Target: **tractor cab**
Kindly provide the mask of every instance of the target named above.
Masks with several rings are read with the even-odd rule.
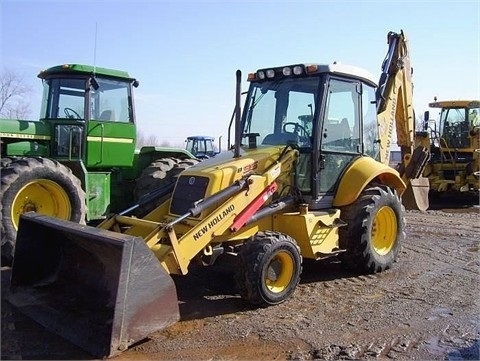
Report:
[[[131,166],[133,161],[136,133],[134,121],[134,111],[132,91],[132,86],[137,86],[138,82],[134,79],[130,78],[126,72],[75,64],[51,67],[38,75],[43,81],[44,88],[40,120],[51,124],[51,136],[53,141],[50,152],[52,157],[63,161],[82,160],[90,167]]]
[[[456,101],[436,101],[429,104],[430,108],[440,108],[438,123],[438,132],[435,122],[429,119],[429,111],[425,112],[425,124],[427,129],[432,122],[435,126],[431,128],[432,152],[433,160],[441,160],[443,153],[454,154],[458,161],[464,158],[471,158],[472,151],[476,146],[476,131],[480,126],[480,102],[476,101],[465,101],[460,100]]]
[[[296,186],[311,209],[327,208],[331,206],[341,175],[354,160],[365,153],[377,158],[378,152],[375,99],[375,89],[376,85],[371,76],[361,69],[337,64],[325,65],[308,65],[300,64],[280,68],[262,69],[249,75],[250,86],[242,119],[243,137],[256,138],[259,146],[289,145],[298,148],[300,154],[295,175]]]
[[[189,136],[186,140],[186,150],[188,151],[197,158],[202,159],[207,159],[214,156],[218,153],[215,150],[214,142],[214,138],[210,136]]]

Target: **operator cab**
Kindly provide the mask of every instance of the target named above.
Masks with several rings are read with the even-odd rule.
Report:
[[[186,140],[186,150],[187,150],[198,159],[207,159],[211,157],[214,157],[217,153],[214,146],[214,137],[208,136],[189,136]]]
[[[439,133],[436,129],[436,122],[430,119],[429,111],[426,111],[424,116],[425,124],[425,128],[428,129],[432,123],[435,128],[431,128],[432,150],[432,162],[443,162],[443,157],[442,152],[447,152],[449,156],[453,154],[457,162],[468,162],[472,161],[472,152],[475,147],[474,142],[474,137],[477,136],[477,130],[480,126],[480,120],[479,116],[480,110],[480,102],[467,100],[457,100],[453,101],[441,101],[429,103],[429,108],[440,108],[439,118],[438,122],[439,126]]]
[[[261,69],[249,75],[250,87],[248,92],[242,119],[243,136],[249,138],[256,137],[259,146],[290,146],[298,148],[300,153],[295,176],[296,187],[311,210],[331,207],[341,173],[358,157],[366,154],[378,160],[379,154],[375,95],[376,85],[371,75],[359,68],[339,64],[321,65],[298,64],[284,67]]]
[[[60,160],[70,161],[75,160],[84,160],[89,165],[94,167],[130,165],[133,161],[135,132],[132,87],[139,84],[125,72],[76,64],[68,64],[60,66],[56,66],[41,72],[39,76],[43,81],[43,98],[40,118],[50,124],[54,146],[51,150],[51,156]]]

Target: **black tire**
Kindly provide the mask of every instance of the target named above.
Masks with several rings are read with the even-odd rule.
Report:
[[[299,248],[295,241],[289,236],[275,232],[259,232],[245,243],[241,248],[238,255],[238,265],[234,276],[238,291],[243,299],[255,305],[264,307],[281,303],[288,299],[294,292],[299,282],[302,269],[302,259]]]
[[[381,272],[391,267],[396,260],[405,237],[405,227],[404,208],[396,191],[386,186],[373,186],[365,189],[357,200],[352,204],[342,209],[342,219],[349,225],[339,228],[340,247],[347,250],[340,257],[346,267],[355,271],[363,273],[374,273]]]
[[[39,158],[23,158],[12,161],[7,167],[2,168],[1,181],[0,221],[1,237],[2,265],[11,265],[13,258],[19,219],[21,214],[32,211],[80,223],[85,222],[86,212],[85,193],[81,186],[80,180],[73,175],[70,169],[54,160]]]
[[[6,156],[8,157],[2,157],[0,161],[1,167],[2,168],[9,166],[13,161],[20,159],[19,157],[12,157]]]
[[[179,174],[184,170],[199,162],[198,160],[192,159],[186,160],[182,160],[175,158],[163,158],[154,161],[147,167],[143,170],[139,178],[137,179],[134,191],[135,202],[137,202],[145,195],[162,187],[175,182]],[[135,212],[137,216],[142,217],[161,204],[167,197],[161,197],[152,201],[139,206]]]

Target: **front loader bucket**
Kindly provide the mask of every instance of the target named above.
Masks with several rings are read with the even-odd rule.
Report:
[[[8,300],[22,312],[50,330],[96,356],[104,358],[117,354],[156,331],[163,329],[179,320],[178,302],[174,282],[141,238],[108,231],[33,213],[28,213],[21,216],[17,238]]]

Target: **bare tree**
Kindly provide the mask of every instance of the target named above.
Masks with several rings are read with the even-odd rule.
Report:
[[[171,147],[170,143],[168,141],[164,140],[159,140],[157,136],[153,134],[147,135],[145,135],[142,131],[138,130],[137,131],[137,142],[136,147],[139,149],[144,146],[156,146],[167,147]]]
[[[31,114],[30,103],[26,98],[32,90],[25,82],[22,76],[21,76],[15,71],[8,69],[4,69],[0,75],[0,117],[12,119],[25,119]]]

